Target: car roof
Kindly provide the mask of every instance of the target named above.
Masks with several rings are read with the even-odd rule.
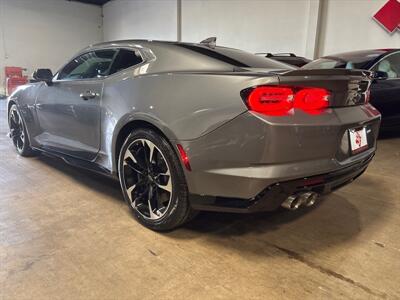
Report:
[[[380,55],[397,50],[400,50],[400,49],[392,48],[388,48],[384,49],[372,49],[362,50],[343,52],[331,55],[332,56],[363,56],[371,54],[376,54]]]
[[[400,49],[393,48],[387,49],[378,49],[362,50],[346,52],[339,53],[325,56],[321,57],[324,58],[334,57],[339,58],[343,60],[351,60],[355,61],[359,59],[364,61],[366,57],[376,58],[379,57],[384,56],[392,52],[400,50]]]
[[[94,44],[89,46],[81,51],[86,51],[104,48],[113,47],[147,47],[151,48],[152,45],[159,46],[169,47],[173,47],[177,45],[193,45],[206,47],[206,44],[198,43],[181,42],[173,41],[154,40],[136,39],[130,39],[126,40],[120,40],[110,41]],[[220,46],[216,46],[211,48],[220,49],[234,49],[234,48]]]
[[[347,52],[340,53],[324,56],[320,58],[325,59],[338,59],[344,61],[351,61],[355,63],[360,63],[365,64],[361,67],[367,69],[369,68],[384,57],[389,54],[400,50],[396,48],[387,48],[385,49],[377,49],[363,50]]]

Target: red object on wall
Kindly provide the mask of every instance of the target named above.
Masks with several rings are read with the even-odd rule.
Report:
[[[17,87],[25,84],[29,81],[28,80],[27,76],[23,76],[23,71],[24,69],[20,67],[13,67],[7,66],[6,68],[5,66],[6,88],[6,95],[10,95]]]
[[[22,77],[23,69],[24,68],[18,67],[14,67],[6,66],[5,69],[5,76],[8,77]]]
[[[400,1],[398,0],[390,0],[372,17],[388,31],[391,33],[395,31],[396,29],[400,29]]]

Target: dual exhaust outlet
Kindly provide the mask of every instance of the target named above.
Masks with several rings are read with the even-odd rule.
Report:
[[[290,210],[296,210],[302,206],[310,207],[310,206],[314,205],[318,197],[318,194],[314,192],[309,191],[307,192],[303,192],[289,196],[281,205],[283,207]]]

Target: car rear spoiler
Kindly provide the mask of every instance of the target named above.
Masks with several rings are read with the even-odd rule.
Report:
[[[330,76],[337,75],[358,76],[362,76],[372,78],[373,76],[373,72],[368,71],[364,70],[354,69],[299,69],[295,70],[292,70],[277,74],[280,76],[318,76],[323,75]]]

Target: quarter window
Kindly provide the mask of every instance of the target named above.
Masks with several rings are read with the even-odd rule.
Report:
[[[400,78],[400,53],[396,53],[396,54],[389,55],[389,56],[382,60],[378,63],[372,68],[372,71],[380,71],[385,72],[388,74],[388,78]]]
[[[110,70],[111,64],[117,51],[113,49],[109,49],[105,50],[99,50],[86,53],[74,59],[63,68],[58,77],[58,79],[81,79],[100,78],[108,75]]]
[[[110,75],[120,71],[141,63],[143,60],[140,54],[136,49],[136,51],[124,49],[120,49],[119,52],[116,57],[110,71]]]

